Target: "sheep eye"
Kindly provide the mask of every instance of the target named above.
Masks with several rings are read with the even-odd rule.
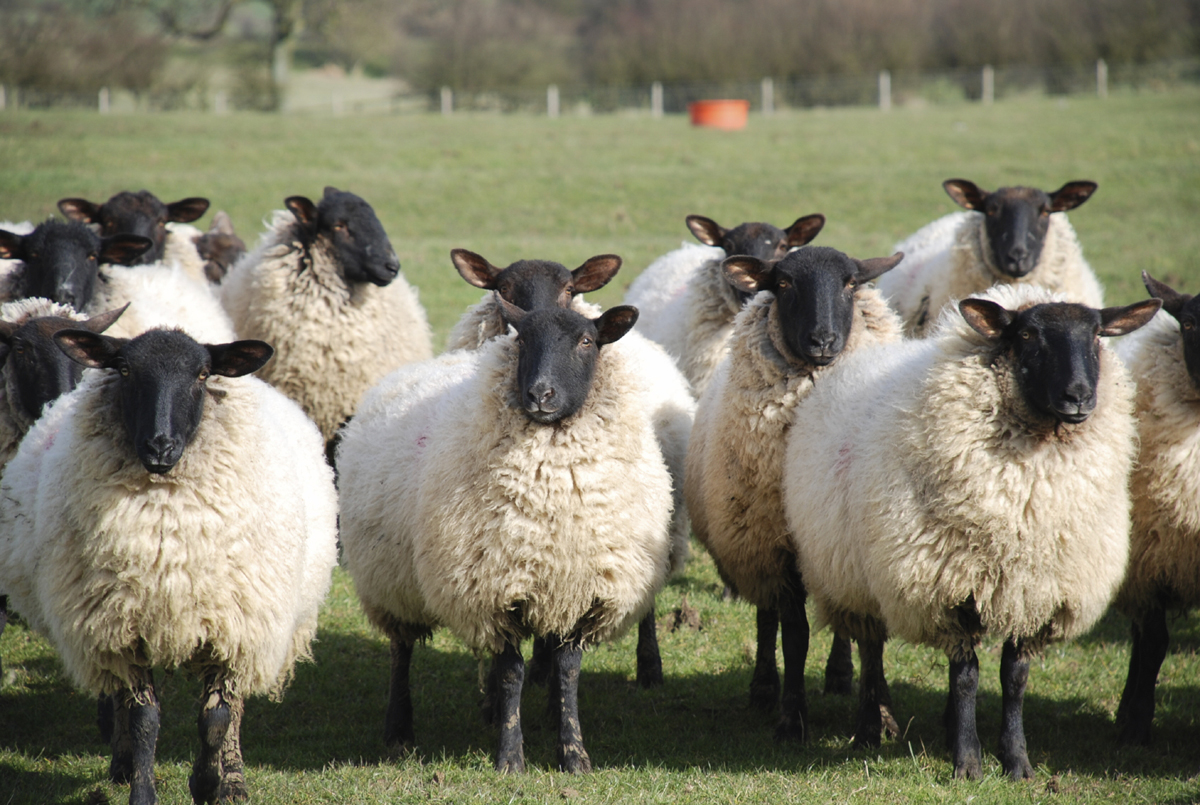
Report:
[[[1182,328],[1186,330],[1192,330],[1194,327],[1194,321],[1190,319],[1182,321]]]
[[[39,253],[35,251],[31,251],[29,255],[31,259],[36,259],[39,257]]]
[[[23,344],[19,343],[15,343],[13,346],[13,352],[18,355],[22,355],[25,350]]]
[[[589,336],[584,336],[580,342],[580,347],[589,347],[593,345],[593,341]]]
[[[129,367],[125,365],[121,365],[118,370],[122,377],[129,377],[130,373]]]
[[[1022,340],[1029,341],[1032,337],[1032,332],[1027,329],[1020,331],[1020,336]]]
[[[859,284],[857,279],[850,279],[847,283],[847,288],[851,290],[856,289]]]
[[[778,289],[785,290],[790,287],[790,282],[786,280],[779,280],[777,284]]]
[[[207,370],[202,370],[198,376],[198,380],[202,382],[206,381],[210,376],[210,372]]]

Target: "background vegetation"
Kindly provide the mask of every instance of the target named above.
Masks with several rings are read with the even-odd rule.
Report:
[[[118,190],[148,188],[168,200],[202,194],[230,213],[241,236],[252,243],[266,215],[292,193],[318,197],[327,183],[359,193],[374,205],[443,342],[450,325],[480,294],[461,281],[447,260],[450,248],[467,247],[502,265],[523,257],[552,258],[572,267],[604,251],[624,255],[627,267],[596,301],[615,304],[638,269],[688,239],[683,216],[698,212],[730,225],[753,219],[785,225],[804,214],[822,211],[830,222],[817,241],[862,258],[889,253],[895,241],[955,207],[939,187],[944,178],[964,176],[984,185],[1029,184],[1053,190],[1069,179],[1095,179],[1100,191],[1070,217],[1114,304],[1145,297],[1137,276],[1142,268],[1190,293],[1200,289],[1200,92],[1063,100],[1038,98],[896,110],[840,109],[753,117],[747,130],[733,133],[690,128],[683,117],[609,116],[559,119],[490,115],[355,118],[6,112],[0,115],[0,220],[41,220],[67,195],[102,200]],[[582,722],[596,773],[576,779],[554,772],[553,732],[542,715],[544,691],[531,688],[525,698],[528,774],[499,778],[490,769],[495,735],[478,720],[478,665],[446,632],[416,652],[413,674],[419,752],[410,758],[389,758],[380,737],[387,678],[386,644],[365,622],[348,578],[339,570],[322,618],[315,664],[303,666],[281,704],[252,700],[243,733],[251,794],[258,803],[531,802],[964,802],[1192,802],[1200,798],[1200,619],[1193,615],[1171,623],[1173,644],[1160,680],[1155,746],[1118,750],[1112,721],[1128,662],[1127,623],[1113,612],[1084,640],[1050,649],[1032,668],[1025,723],[1037,779],[1027,784],[1005,783],[993,755],[999,729],[998,644],[988,643],[981,655],[980,728],[987,775],[981,783],[953,782],[940,723],[946,688],[945,657],[923,648],[890,643],[885,657],[904,736],[871,753],[849,748],[853,702],[819,693],[828,634],[815,638],[808,676],[815,740],[805,748],[772,743],[773,718],[747,708],[753,654],[753,611],[740,602],[724,602],[710,559],[698,549],[688,567],[658,598],[667,684],[654,692],[635,689],[632,639],[588,653],[582,675]],[[0,637],[0,804],[124,802],[128,790],[106,783],[107,753],[94,728],[94,699],[71,688],[48,644],[17,624]],[[197,681],[183,673],[161,678],[165,703],[158,769],[163,803],[189,803],[186,781],[196,743]],[[673,630],[675,609],[699,618]]]

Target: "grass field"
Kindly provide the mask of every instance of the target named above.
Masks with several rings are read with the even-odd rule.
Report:
[[[862,257],[888,254],[894,241],[954,207],[939,185],[958,175],[988,187],[1027,183],[1051,190],[1072,179],[1095,179],[1101,189],[1070,217],[1114,304],[1145,297],[1138,275],[1143,268],[1188,293],[1200,290],[1200,92],[1093,99],[1019,99],[990,106],[817,110],[757,118],[738,133],[691,129],[684,119],[617,116],[557,119],[489,116],[315,117],[0,113],[0,220],[40,220],[66,195],[101,200],[121,189],[149,188],[166,200],[202,194],[227,211],[248,243],[262,230],[261,219],[291,194],[318,196],[327,183],[359,193],[375,206],[441,340],[478,291],[461,282],[447,258],[450,248],[466,247],[501,265],[523,257],[554,259],[573,267],[595,253],[614,252],[626,257],[624,274],[593,298],[612,305],[639,268],[687,238],[683,216],[699,212],[728,225],[751,219],[786,225],[804,213],[823,212],[830,221],[816,242]],[[697,550],[689,568],[658,597],[662,621],[685,602],[699,611],[701,626],[662,633],[666,685],[650,692],[635,688],[632,637],[586,655],[581,687],[582,730],[597,771],[576,779],[554,772],[553,731],[543,716],[544,690],[528,689],[525,701],[527,775],[499,778],[490,768],[495,735],[479,721],[478,662],[443,632],[415,655],[413,672],[418,752],[409,758],[389,758],[381,739],[387,679],[387,645],[366,625],[347,575],[337,571],[312,664],[302,666],[281,704],[252,699],[242,730],[251,796],[258,803],[529,802],[999,802],[1194,802],[1200,799],[1200,616],[1172,623],[1173,645],[1160,678],[1154,747],[1118,750],[1112,721],[1128,662],[1127,623],[1113,612],[1083,641],[1051,648],[1033,664],[1024,713],[1034,782],[1008,784],[992,754],[999,732],[999,644],[987,643],[981,654],[980,735],[985,747],[985,780],[954,782],[940,724],[946,688],[946,658],[928,649],[890,643],[885,660],[904,737],[866,754],[850,749],[853,701],[819,693],[829,634],[815,636],[807,678],[815,740],[803,747],[773,743],[773,719],[748,708],[754,612],[741,602],[724,602],[712,562]],[[47,642],[12,624],[0,639],[0,804],[125,801],[129,790],[106,782],[107,753],[94,728],[94,699],[71,688]],[[198,683],[182,673],[162,678],[164,713],[158,752],[161,802],[190,803],[186,782],[195,745]]]

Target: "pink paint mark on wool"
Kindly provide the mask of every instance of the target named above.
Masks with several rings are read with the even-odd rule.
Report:
[[[848,474],[853,461],[853,445],[846,441],[838,450],[838,457],[834,467],[834,473],[836,478],[844,479]]]
[[[418,450],[423,450],[426,446],[428,438],[424,433],[417,438],[416,443]]]
[[[43,451],[49,451],[54,445],[57,433],[52,431],[47,437],[44,443]]]

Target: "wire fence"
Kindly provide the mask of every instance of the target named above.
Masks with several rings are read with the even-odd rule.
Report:
[[[553,116],[613,113],[641,113],[655,116],[686,113],[690,102],[721,97],[748,101],[752,112],[770,114],[777,111],[839,106],[913,106],[970,102],[989,103],[1020,95],[1106,95],[1110,92],[1155,92],[1200,85],[1200,60],[1176,60],[1146,64],[1107,65],[1103,62],[1079,66],[976,68],[931,72],[883,72],[871,75],[829,76],[784,80],[768,78],[750,82],[669,83],[629,86],[568,85],[473,92],[450,90],[419,92],[406,89],[399,81],[380,81],[370,89],[332,86],[317,92],[299,92],[292,86],[284,93],[281,114],[393,114],[477,112],[518,113]],[[0,85],[0,111],[20,109],[94,109],[101,112],[196,110],[223,113],[263,109],[263,99],[205,89],[136,92],[114,88],[85,93],[53,92]]]

